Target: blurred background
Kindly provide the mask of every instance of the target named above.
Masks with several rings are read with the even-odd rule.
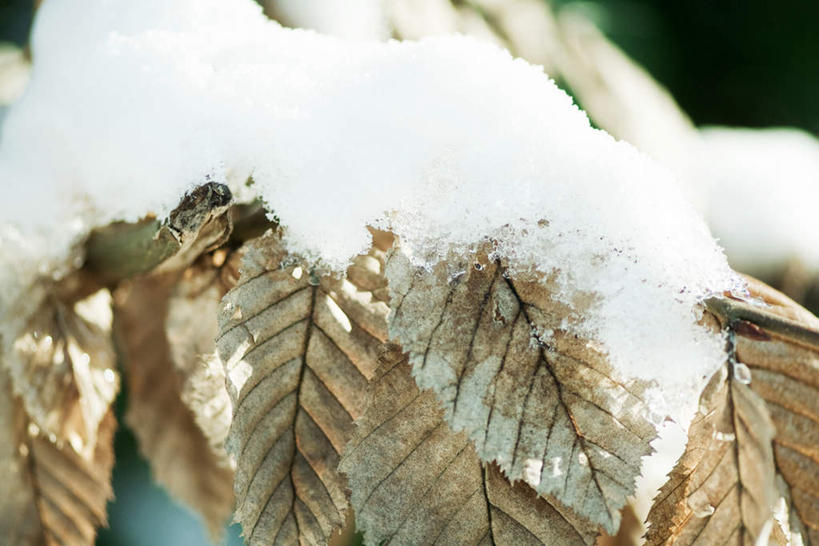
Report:
[[[490,0],[270,0],[263,3],[267,14],[286,25],[309,28],[354,39],[418,38],[428,34],[462,32],[495,41],[544,68],[586,109],[595,124],[632,143],[676,171],[728,253],[731,263],[772,283],[816,312],[819,307],[819,220],[813,212],[819,188],[819,40],[819,1],[709,0],[600,0],[596,1]],[[206,533],[192,512],[174,502],[153,481],[131,433],[123,426],[116,435],[115,500],[109,507],[110,528],[101,532],[97,544],[208,544]],[[0,0],[0,124],[5,110],[23,90],[28,73],[27,41],[37,3],[31,0]],[[702,132],[697,128],[712,125],[753,128],[792,127],[803,132],[715,130]],[[242,544],[235,525],[226,534],[228,544]],[[773,188],[786,183],[794,184],[785,194],[777,195]],[[127,402],[122,394],[117,404],[120,416]]]

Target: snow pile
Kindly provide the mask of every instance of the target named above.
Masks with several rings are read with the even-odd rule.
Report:
[[[462,37],[434,38],[415,43],[349,43],[310,32],[288,30],[265,18],[252,0],[49,0],[38,15],[33,38],[35,64],[29,89],[7,118],[0,145],[0,176],[5,192],[0,218],[13,224],[26,241],[48,240],[50,248],[62,248],[94,224],[141,217],[148,211],[163,215],[176,204],[182,192],[205,179],[253,175],[258,190],[285,225],[290,248],[338,270],[369,245],[368,223],[393,229],[419,263],[432,264],[453,247],[465,250],[487,238],[500,240],[499,253],[519,271],[534,269],[555,273],[564,302],[593,293],[595,304],[566,325],[601,342],[622,376],[656,380],[662,385],[659,397],[693,401],[695,389],[723,360],[722,340],[696,326],[695,305],[706,295],[736,288],[738,283],[702,221],[682,197],[670,174],[630,146],[590,127],[587,117],[539,70],[493,46]]]
[[[702,129],[700,143],[685,169],[687,181],[701,197],[705,217],[714,234],[725,248],[732,264],[740,270],[762,275],[776,273],[791,261],[796,261],[813,271],[819,271],[819,214],[816,207],[819,202],[819,140],[805,132],[793,129],[772,129],[764,130],[716,128]]]

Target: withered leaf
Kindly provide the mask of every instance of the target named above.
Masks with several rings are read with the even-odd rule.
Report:
[[[207,438],[215,454],[226,466],[231,464],[224,446],[231,420],[231,407],[225,381],[224,367],[216,354],[215,340],[218,332],[217,317],[222,296],[235,284],[237,278],[233,276],[234,262],[238,262],[238,253],[234,253],[229,263],[216,266],[210,257],[203,257],[198,264],[188,269],[174,287],[168,303],[168,310],[165,329],[172,359],[180,381],[181,398],[193,414],[197,424]],[[219,261],[224,259],[223,253],[217,253]]]
[[[233,420],[226,444],[236,460],[236,520],[242,523],[246,540],[251,544],[323,544],[344,521],[348,503],[345,479],[336,471],[340,455],[352,431],[354,421],[363,411],[367,383],[377,368],[377,349],[386,337],[387,305],[375,294],[384,284],[378,279],[383,262],[383,251],[374,249],[367,260],[355,263],[345,280],[318,277],[297,260],[288,260],[276,233],[248,243],[238,286],[226,294],[220,316],[220,335],[216,345],[225,368],[233,407]]]
[[[779,498],[774,510],[774,525],[771,536],[770,544],[779,544],[787,546],[804,546],[816,543],[815,538],[810,538],[809,533],[799,518],[790,493],[790,489],[781,474],[777,474],[776,481]]]
[[[773,526],[773,514],[778,495],[771,442],[776,433],[764,403],[749,387],[735,378],[729,362],[712,377],[701,396],[699,412],[691,423],[686,450],[669,475],[669,480],[661,489],[649,513],[647,545],[672,544],[678,545],[697,544],[707,545],[740,544],[754,545],[757,540],[766,540]]]
[[[749,367],[751,375],[750,387],[765,400],[776,430],[774,441],[774,453],[777,468],[789,486],[793,504],[806,530],[811,543],[819,545],[819,319],[783,295],[757,282],[751,282],[751,294],[766,302],[770,307],[737,308],[737,313],[751,313],[737,316],[729,326],[735,331],[736,359]],[[753,324],[757,330],[750,332],[746,324]]]
[[[189,409],[182,401],[180,395],[181,382],[174,368],[165,334],[165,317],[168,299],[175,275],[134,280],[121,285],[115,295],[115,330],[125,366],[128,391],[128,406],[125,419],[137,438],[140,450],[149,461],[153,477],[175,497],[201,514],[214,541],[219,538],[233,507],[232,481],[233,473],[213,451]],[[202,321],[201,317],[190,317],[190,320]]]
[[[12,395],[5,372],[0,370],[0,432],[3,436],[0,446],[0,463],[3,467],[3,494],[0,498],[0,535],[8,546],[25,546],[37,544],[76,546],[88,546],[93,545],[98,527],[107,525],[106,504],[113,496],[110,480],[114,460],[113,441],[116,421],[111,410],[103,417],[95,434],[95,443],[87,457],[79,454],[67,445],[59,446],[27,417],[20,401]]]
[[[116,371],[116,360],[110,333],[110,296],[105,289],[84,301],[68,306],[50,295],[46,297],[20,330],[14,333],[6,346],[5,362],[10,373],[15,393],[22,398],[27,413],[44,433],[60,443],[66,442],[79,453],[89,456],[95,448],[97,431],[119,389],[119,380]]]
[[[390,338],[409,352],[415,378],[421,388],[431,388],[443,403],[446,421],[457,431],[465,431],[483,461],[495,461],[512,480],[524,480],[542,494],[552,496],[613,534],[617,530],[625,497],[633,492],[641,461],[651,450],[649,444],[656,434],[637,385],[627,387],[614,380],[605,357],[584,340],[563,331],[560,322],[569,316],[569,308],[551,301],[545,278],[509,278],[503,265],[479,256],[470,262],[456,257],[438,264],[432,271],[414,267],[400,251],[393,253],[387,267],[391,296]],[[532,334],[551,330],[547,345]]]
[[[420,392],[410,374],[410,367],[397,346],[392,346],[385,353],[371,388],[370,402],[354,433],[339,468],[348,475],[357,525],[363,531],[367,544],[487,544],[508,545],[535,544],[556,545],[591,544],[597,534],[596,526],[555,502],[541,498],[524,483],[511,484],[496,465],[481,462],[472,444],[463,433],[454,433],[444,421],[442,406],[432,391]]]

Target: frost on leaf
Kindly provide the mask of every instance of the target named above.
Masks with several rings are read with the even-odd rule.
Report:
[[[510,484],[495,464],[481,463],[470,440],[462,433],[454,433],[443,419],[443,410],[434,393],[428,391],[420,392],[410,374],[410,368],[398,347],[388,345],[371,386],[370,404],[359,422],[339,468],[348,475],[357,526],[364,531],[367,544],[487,544],[508,545],[537,544],[554,545],[591,544],[597,534],[595,525],[553,501],[541,498],[525,483]]]
[[[203,256],[198,263],[186,270],[173,289],[168,305],[166,332],[172,359],[181,384],[181,398],[193,414],[197,424],[210,443],[216,455],[226,464],[230,464],[224,445],[231,420],[231,406],[225,383],[224,367],[216,354],[215,340],[218,332],[217,317],[222,296],[238,281],[239,253],[233,253],[228,260],[225,252],[220,251],[210,256]]]
[[[225,296],[220,316],[220,334],[216,347],[225,366],[233,409],[233,420],[227,440],[228,451],[236,458],[236,520],[242,523],[245,539],[251,544],[324,543],[335,529],[342,525],[348,505],[345,479],[337,472],[338,459],[353,430],[353,421],[363,413],[367,383],[377,368],[377,349],[386,337],[387,305],[375,294],[383,288],[383,251],[377,249],[357,260],[344,280],[320,278],[299,261],[288,260],[277,235],[270,234],[248,244],[238,285]]]
[[[811,543],[819,545],[819,320],[792,301],[757,282],[749,283],[753,295],[765,301],[770,307],[749,309],[754,315],[737,316],[733,324],[737,360],[748,367],[751,379],[750,387],[765,400],[776,430],[774,441],[774,453],[777,469],[789,486],[792,503],[805,528]]]
[[[9,334],[5,362],[11,376],[15,393],[22,398],[26,411],[41,430],[61,444],[67,442],[76,452],[89,456],[93,452],[98,428],[119,388],[119,379],[115,371],[116,360],[110,335],[110,298],[107,291],[101,291],[86,300],[73,305],[68,305],[50,296],[45,297],[36,310],[18,331]]]
[[[402,253],[393,253],[387,268],[391,294],[390,337],[408,352],[418,386],[434,390],[444,407],[446,419],[455,431],[465,431],[483,461],[495,461],[512,480],[524,480],[542,494],[551,495],[611,533],[616,532],[626,496],[632,493],[642,457],[650,452],[649,442],[657,435],[636,386],[628,388],[613,379],[606,358],[587,342],[563,331],[561,322],[569,317],[569,308],[551,300],[546,279],[509,276],[502,265],[480,256],[469,262],[455,258],[439,263],[431,271],[413,267]],[[544,334],[538,340],[533,332]]]
[[[174,368],[165,331],[165,317],[168,299],[175,275],[124,282],[115,294],[115,329],[121,349],[128,381],[128,406],[125,419],[137,438],[140,450],[149,461],[153,476],[174,497],[190,506],[202,515],[212,537],[218,539],[233,507],[232,481],[233,473],[210,447],[208,440],[195,422],[194,415],[181,399],[181,381]],[[206,321],[204,317],[191,317],[191,320]]]
[[[712,377],[700,400],[700,410],[690,427],[686,450],[669,476],[669,480],[661,489],[648,516],[647,545],[667,544],[688,545],[755,544],[767,540],[773,525],[774,508],[778,498],[772,446],[774,428],[764,403],[747,385],[737,380],[730,368],[730,362]]]
[[[3,469],[3,493],[0,497],[0,535],[8,546],[27,546],[33,544],[62,544],[68,546],[89,546],[94,544],[97,528],[106,525],[106,504],[113,496],[110,480],[114,461],[113,442],[116,420],[110,410],[102,419],[88,457],[83,457],[67,445],[59,446],[48,438],[47,434],[27,417],[19,400],[12,395],[5,371],[0,370],[0,461]]]

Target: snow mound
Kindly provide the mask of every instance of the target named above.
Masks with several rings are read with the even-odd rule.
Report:
[[[418,263],[430,265],[455,247],[465,251],[490,238],[514,270],[554,272],[564,302],[592,293],[595,302],[572,327],[602,344],[622,377],[655,380],[660,386],[658,405],[675,397],[691,401],[702,382],[724,359],[721,337],[697,327],[696,305],[705,296],[740,286],[702,220],[681,195],[670,173],[631,147],[590,126],[588,118],[542,71],[496,47],[463,37],[443,37],[403,43],[348,42],[311,32],[285,29],[265,18],[252,0],[49,0],[38,13],[33,36],[34,65],[28,89],[6,118],[0,143],[0,178],[5,190],[0,216],[28,244],[43,243],[43,256],[55,256],[93,226],[117,219],[134,220],[150,212],[165,215],[184,192],[209,176],[216,180],[252,175],[258,191],[281,220],[291,249],[337,270],[369,246],[368,223],[393,229]]]

